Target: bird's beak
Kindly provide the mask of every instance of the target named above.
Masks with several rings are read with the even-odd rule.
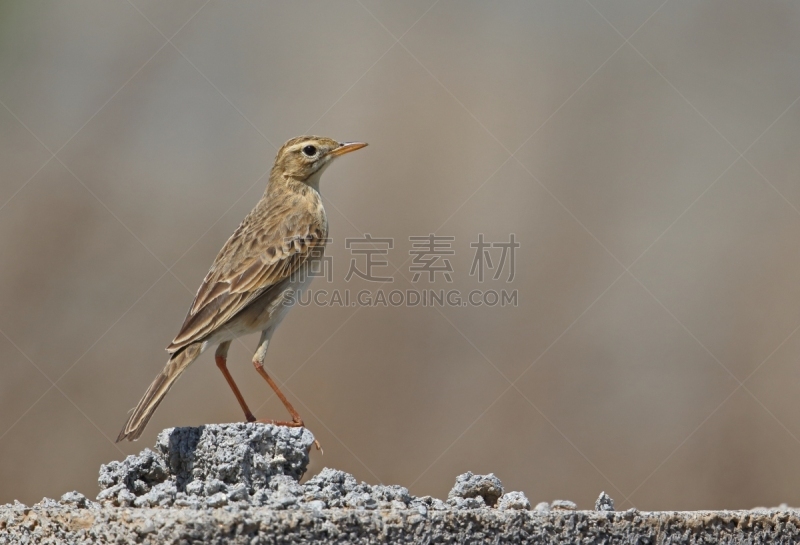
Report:
[[[348,143],[343,143],[337,148],[329,152],[329,156],[335,157],[343,155],[362,148],[367,146],[369,144],[362,142],[350,142]]]

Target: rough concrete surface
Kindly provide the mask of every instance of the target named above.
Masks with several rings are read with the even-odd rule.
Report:
[[[800,541],[800,511],[787,508],[713,512],[614,512],[613,500],[603,491],[593,511],[579,511],[573,502],[562,500],[538,503],[534,510],[523,492],[506,492],[496,475],[459,474],[446,502],[432,497],[414,497],[402,486],[369,485],[344,472],[327,468],[301,484],[314,436],[304,429],[245,423],[164,430],[158,437],[156,448],[101,467],[97,502],[75,492],[64,493],[60,501],[45,499],[30,508],[18,502],[0,507],[0,544],[167,543],[231,543],[252,545],[274,543],[687,543],[794,543]]]

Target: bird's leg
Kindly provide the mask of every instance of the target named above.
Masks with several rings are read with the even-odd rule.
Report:
[[[215,355],[215,359],[217,366],[223,374],[234,394],[244,413],[245,417],[248,422],[253,422],[257,420],[248,407],[233,378],[229,372],[226,365],[227,353],[231,343],[231,341],[227,341],[218,345]]]
[[[282,426],[297,427],[305,427],[303,420],[273,380],[266,371],[263,364],[265,359],[268,346],[273,330],[269,328],[262,332],[258,348],[253,359],[253,364],[256,370],[267,382],[284,405],[292,417],[292,421],[281,421],[266,419],[259,419],[258,422]],[[319,443],[315,438],[314,443],[317,450],[322,451]]]
[[[287,409],[292,418],[291,422],[268,420],[259,420],[262,422],[295,427],[304,427],[304,422],[300,416],[282,392],[274,381],[268,374],[264,368],[264,362],[268,346],[272,333],[271,327],[262,332],[258,348],[253,359],[253,364],[256,370],[267,382]]]

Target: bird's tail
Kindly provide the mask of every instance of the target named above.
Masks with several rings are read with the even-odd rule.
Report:
[[[132,411],[125,425],[118,436],[116,442],[126,439],[130,441],[138,439],[163,398],[185,369],[200,355],[202,343],[194,343],[177,353],[171,356],[164,368],[153,381],[139,403]]]

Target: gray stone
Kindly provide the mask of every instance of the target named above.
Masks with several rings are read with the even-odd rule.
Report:
[[[315,439],[308,430],[263,424],[238,423],[225,425],[209,425],[196,428],[173,428],[162,431],[158,437],[155,450],[147,449],[120,462],[116,461],[102,466],[98,480],[101,490],[97,499],[117,506],[156,507],[169,507],[175,502],[178,493],[203,498],[214,498],[212,503],[222,505],[219,494],[227,495],[226,501],[248,501],[255,491],[269,489],[272,478],[286,478],[299,488],[297,482],[305,472],[308,462],[308,452]],[[178,506],[194,506],[197,502],[181,497]]]
[[[503,495],[498,502],[497,507],[502,510],[530,510],[531,505],[530,502],[523,492],[513,491]]]
[[[33,506],[39,508],[44,508],[57,507],[60,503],[54,499],[45,497]]]
[[[204,483],[201,481],[193,481],[188,483],[185,489],[186,493],[192,495],[198,496],[204,494],[205,490]]]
[[[314,500],[305,504],[306,508],[319,511],[326,508],[326,505],[324,501],[320,500]]]
[[[219,492],[207,498],[205,502],[207,506],[213,508],[220,507],[228,503],[228,499],[227,495],[223,492]]]
[[[203,486],[196,487],[198,490],[202,490],[206,496],[211,496],[219,492],[223,492],[227,491],[227,485],[218,479],[213,478],[208,481],[204,482],[199,480],[188,484],[196,483]]]
[[[371,493],[376,500],[380,502],[400,502],[405,505],[411,501],[411,496],[407,488],[397,485],[376,485],[372,487]]]
[[[603,491],[598,498],[595,503],[595,511],[611,512],[615,511],[614,502],[612,498],[607,494]]]
[[[61,503],[72,505],[78,508],[86,508],[90,506],[94,503],[89,500],[82,494],[76,491],[64,493],[61,497]]]
[[[504,491],[502,484],[498,478],[492,473],[485,475],[474,475],[471,471],[457,476],[455,485],[448,494],[448,500],[459,498],[472,498],[481,497],[484,503],[489,506],[494,506]]]
[[[230,488],[228,493],[228,497],[229,501],[244,501],[248,499],[248,494],[247,487],[243,483],[239,483]]]
[[[478,509],[487,507],[487,506],[482,496],[478,496],[465,498],[456,496],[448,498],[446,504],[452,508],[464,510],[469,509]]]
[[[130,491],[126,488],[122,488],[117,495],[115,504],[121,507],[127,507],[132,505],[136,499],[135,494]]]
[[[562,510],[573,511],[577,509],[577,505],[573,502],[568,500],[554,500],[550,505],[550,510]]]

